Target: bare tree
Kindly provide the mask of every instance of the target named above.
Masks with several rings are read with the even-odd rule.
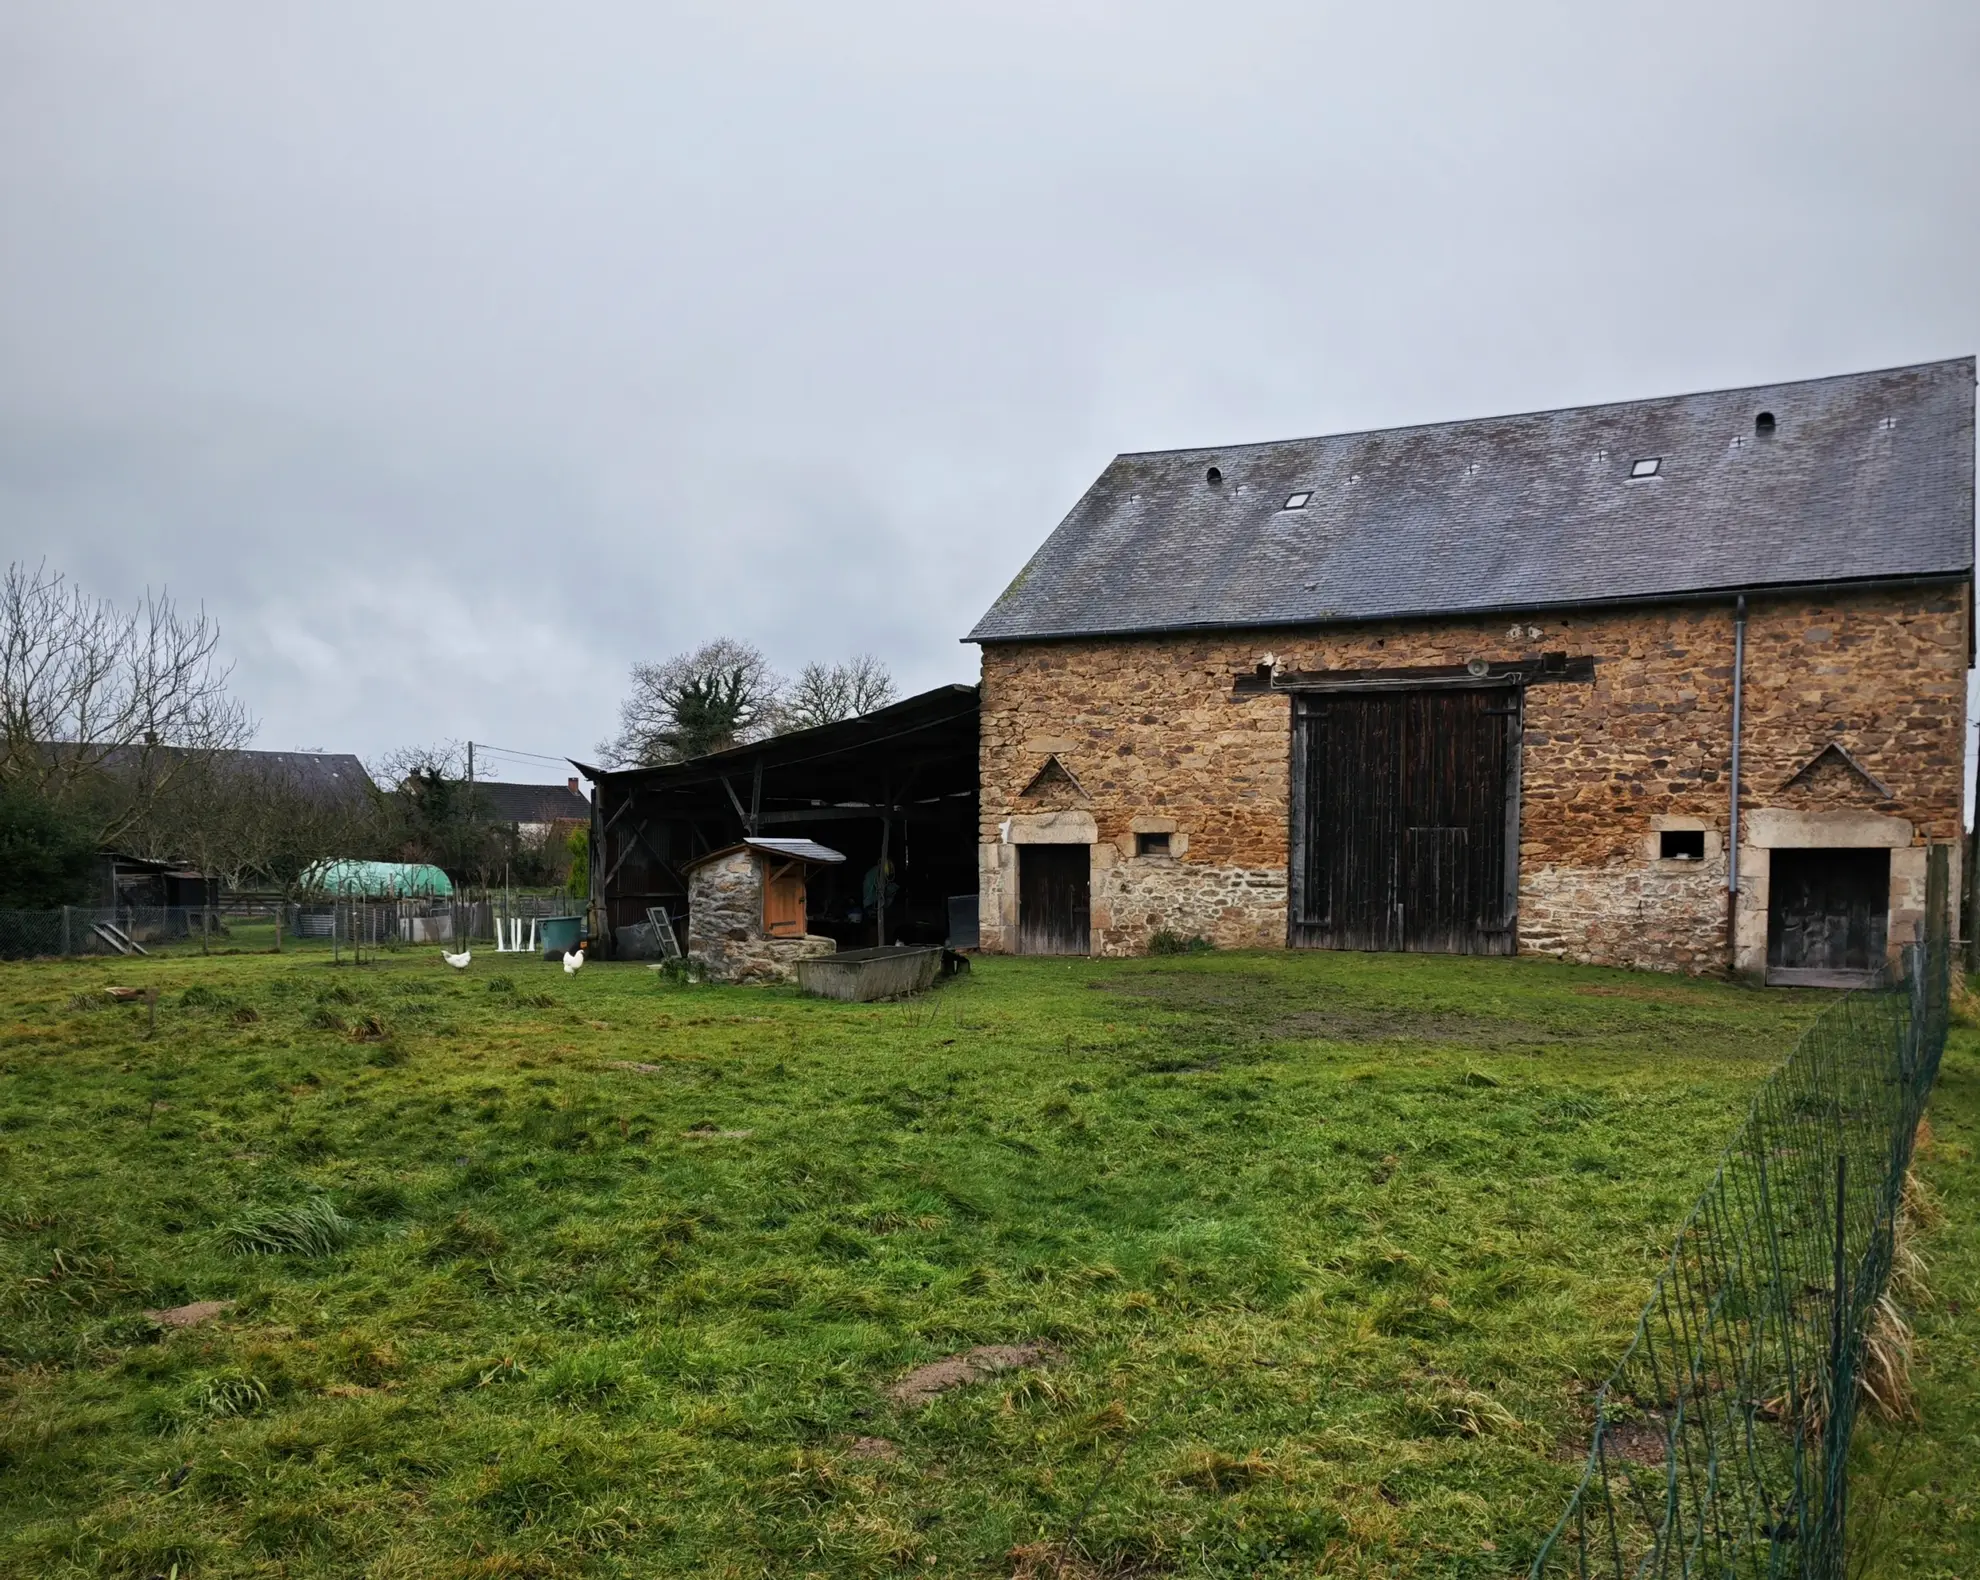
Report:
[[[501,865],[506,847],[505,830],[492,819],[485,795],[466,776],[465,751],[456,742],[440,746],[406,748],[386,755],[370,771],[386,791],[385,843],[394,859],[436,864],[458,879],[471,880],[484,888]]]
[[[872,712],[894,700],[895,685],[884,663],[872,654],[861,654],[838,664],[807,663],[783,702],[779,720],[781,730],[808,728]]]
[[[381,847],[384,830],[379,796],[364,787],[313,782],[281,757],[235,751],[187,753],[124,839],[134,853],[184,862],[205,877],[235,891],[253,887],[273,891],[285,905],[308,888],[309,870],[325,860],[374,855]]]
[[[111,842],[142,820],[149,805],[191,761],[187,751],[235,749],[252,737],[253,721],[226,689],[231,670],[217,656],[220,629],[204,612],[182,613],[167,592],[148,594],[128,612],[91,597],[43,564],[31,569],[17,561],[0,580],[0,779],[29,788],[51,804],[86,808],[100,842]]]
[[[756,646],[723,637],[658,664],[640,663],[631,668],[632,690],[622,703],[620,733],[600,746],[601,754],[618,767],[649,766],[684,760],[764,737],[776,728],[784,684]]]

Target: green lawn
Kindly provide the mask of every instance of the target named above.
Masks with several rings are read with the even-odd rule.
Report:
[[[428,949],[352,969],[315,954],[0,966],[0,1575],[375,1576],[1046,1574],[1075,1534],[1086,1574],[1521,1574],[1576,1478],[1588,1395],[1616,1360],[1676,1228],[1764,1075],[1823,999],[1525,960],[1242,954],[1136,961],[979,960],[974,974],[907,1005],[844,1006],[780,991],[669,985],[641,967],[558,967],[483,954],[460,976]],[[992,1375],[912,1407],[886,1392],[909,1369],[979,1345],[1048,1345],[1051,1364]],[[1976,1064],[1969,1046],[1947,1065],[1968,1122],[1930,1166],[1970,1157]],[[143,1311],[209,1299],[234,1302],[217,1321],[163,1332]],[[154,1041],[142,1007],[108,1003],[106,983],[161,987]]]
[[[1913,1376],[1918,1395],[1918,1420],[1900,1424],[1864,1423],[1852,1457],[1852,1533],[1865,1564],[1865,1580],[1970,1580],[1980,1573],[1980,1208],[1980,1174],[1973,1165],[1980,1146],[1980,1035],[1969,1027],[1955,1028],[1929,1115],[1932,1139],[1916,1160],[1915,1171],[1929,1189],[1934,1221],[1914,1241],[1928,1265],[1926,1298],[1910,1312],[1916,1335]]]

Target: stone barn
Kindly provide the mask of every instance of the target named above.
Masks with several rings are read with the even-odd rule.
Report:
[[[1960,842],[1967,670],[1973,658],[1974,363],[1971,358],[1797,383],[1334,437],[1117,456],[969,636],[982,647],[979,910],[986,950],[1134,954],[1162,931],[1223,945],[1550,954],[1577,960],[1693,971],[1732,968],[1784,983],[1853,983],[1873,978],[1923,917],[1928,845]]]

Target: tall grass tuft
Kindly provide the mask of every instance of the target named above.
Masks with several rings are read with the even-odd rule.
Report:
[[[327,1198],[317,1197],[298,1206],[251,1209],[217,1231],[222,1247],[240,1254],[287,1254],[314,1256],[328,1255],[349,1241],[356,1229],[352,1222],[341,1215]]]

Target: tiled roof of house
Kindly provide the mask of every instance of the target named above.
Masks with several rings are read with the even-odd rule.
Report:
[[[1810,584],[1971,575],[1974,525],[1974,361],[1972,357],[1870,373],[1557,411],[1271,443],[1119,455],[969,635],[979,642],[1527,610]]]
[[[474,788],[484,816],[495,823],[546,824],[561,821],[587,821],[590,816],[590,803],[583,795],[563,784],[518,784],[478,779]]]

